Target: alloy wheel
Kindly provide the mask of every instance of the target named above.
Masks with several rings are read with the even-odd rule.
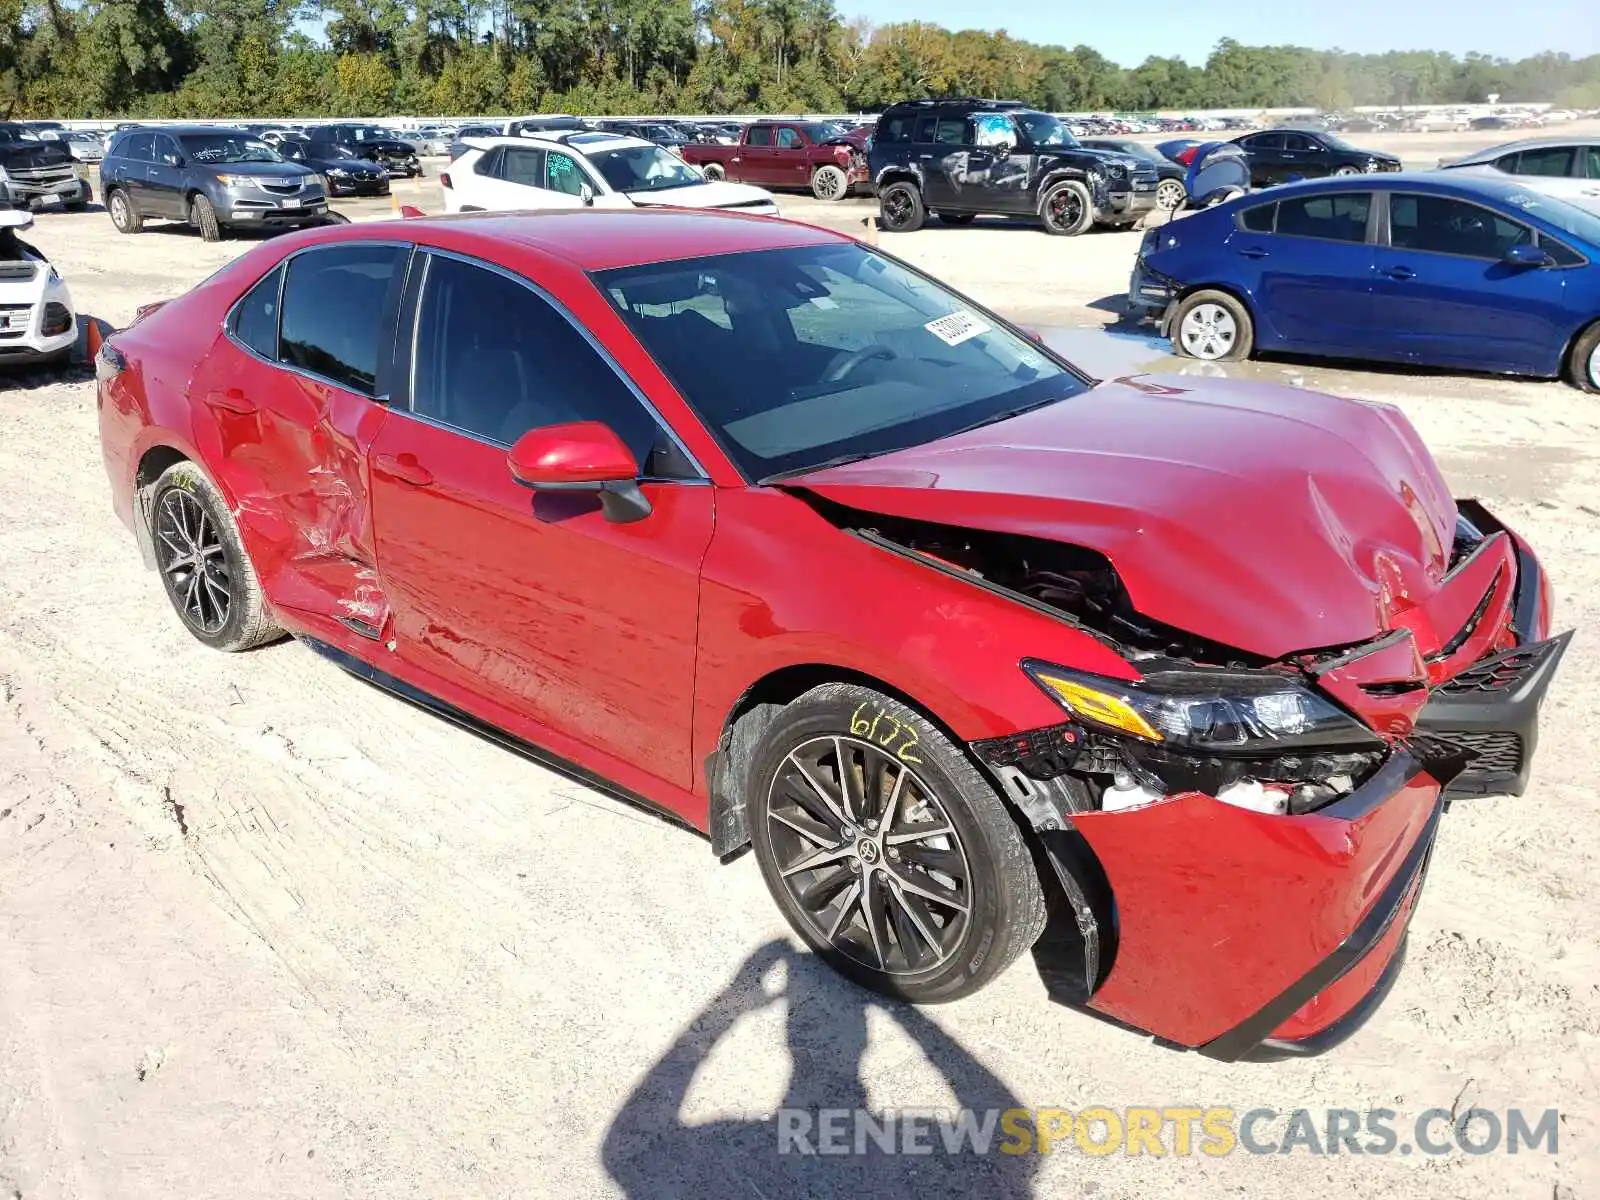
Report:
[[[165,492],[159,504],[154,525],[160,568],[186,622],[204,634],[216,634],[227,624],[231,609],[231,584],[225,550],[216,524],[194,496],[177,488]]]
[[[817,198],[830,201],[839,199],[843,192],[843,177],[841,172],[824,168],[818,171],[814,183],[814,190]]]
[[[829,734],[800,744],[784,758],[771,783],[766,811],[781,879],[800,914],[818,937],[865,967],[891,975],[922,974],[945,963],[960,945],[971,917],[972,887],[968,859],[954,824],[932,790],[907,763],[869,741]]]
[[[1345,165],[1337,168],[1332,174],[1343,177],[1357,175],[1363,173],[1357,168],[1349,165]]]
[[[1169,211],[1177,208],[1183,201],[1187,195],[1184,185],[1176,179],[1169,179],[1161,182],[1158,186],[1156,196],[1157,207],[1162,210]]]
[[[910,197],[902,189],[893,189],[882,199],[881,204],[886,223],[892,226],[898,226],[910,218],[912,205]]]
[[[1221,305],[1213,303],[1201,303],[1189,310],[1182,319],[1179,332],[1180,339],[1185,350],[1194,357],[1203,360],[1217,360],[1226,356],[1237,341],[1238,328],[1234,317]]]
[[[128,203],[120,191],[114,191],[110,201],[111,214],[114,225],[120,230],[126,228],[129,222]]]
[[[1083,204],[1080,196],[1073,188],[1060,188],[1050,199],[1047,209],[1050,221],[1059,228],[1068,229],[1076,227],[1083,215]]]

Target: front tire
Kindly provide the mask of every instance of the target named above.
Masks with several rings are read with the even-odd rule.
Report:
[[[791,926],[820,957],[849,978],[875,992],[916,1003],[939,1003],[971,994],[991,981],[1037,940],[1047,918],[1042,890],[1029,850],[1000,798],[967,757],[928,719],[900,702],[864,687],[836,682],[812,689],[784,708],[754,747],[745,784],[754,849],[766,883]]]
[[[1249,358],[1253,348],[1253,323],[1247,308],[1232,295],[1218,290],[1201,290],[1190,295],[1181,302],[1174,319],[1172,341],[1176,353],[1204,361],[1239,361]]]
[[[191,203],[191,222],[199,228],[203,240],[207,242],[216,242],[221,240],[222,233],[215,209],[209,198],[203,194],[197,194]]]
[[[1591,394],[1600,393],[1600,321],[1596,321],[1574,341],[1568,364],[1568,380],[1575,387]]]
[[[835,202],[842,200],[847,196],[849,188],[847,176],[841,168],[833,165],[823,165],[812,174],[811,187],[814,197],[822,201]]]
[[[136,234],[142,230],[143,220],[127,193],[121,187],[110,190],[107,194],[106,201],[109,214],[115,228],[122,234]]]
[[[1337,177],[1346,177],[1364,174],[1359,168],[1346,164],[1339,167],[1333,171],[1333,175]]]
[[[227,652],[247,650],[283,636],[283,629],[274,621],[223,495],[196,465],[185,460],[170,467],[156,482],[151,510],[151,538],[165,590],[183,625],[194,637],[210,647]]]
[[[880,226],[888,232],[914,232],[922,227],[926,219],[926,210],[920,192],[914,183],[901,181],[891,184],[880,193]]]
[[[1074,179],[1056,183],[1046,191],[1040,202],[1040,217],[1047,232],[1060,236],[1075,236],[1088,230],[1094,223],[1093,203],[1088,188]]]

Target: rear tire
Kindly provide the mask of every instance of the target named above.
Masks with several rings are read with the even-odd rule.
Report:
[[[1170,211],[1177,209],[1184,201],[1187,195],[1187,191],[1183,182],[1177,179],[1169,179],[1161,181],[1158,185],[1156,196],[1156,205],[1159,210]]]
[[[1241,361],[1249,358],[1253,348],[1253,322],[1246,307],[1230,294],[1217,290],[1200,290],[1181,300],[1174,318],[1172,340],[1174,351],[1183,356],[1211,362]]]
[[[920,192],[914,183],[901,181],[892,184],[879,193],[880,210],[879,223],[881,228],[890,232],[914,232],[922,227],[926,219],[926,210]]]
[[[155,484],[151,512],[151,538],[166,593],[185,628],[199,641],[222,652],[244,651],[280,638],[284,632],[274,619],[223,495],[195,464],[184,460],[167,469]]]
[[[745,785],[753,846],[765,881],[792,928],[830,965],[859,984],[882,994],[917,1003],[942,1003],[970,994],[990,982],[1036,941],[1046,922],[1046,905],[1033,859],[1003,801],[961,750],[920,713],[889,697],[861,686],[835,682],[809,691],[780,711],[752,750]]]
[[[1575,341],[1569,356],[1567,378],[1574,387],[1592,394],[1600,394],[1600,320],[1589,326]]]
[[[725,179],[725,169],[721,166],[715,163],[707,163],[702,168],[702,173],[706,180],[713,182],[721,181]]]
[[[136,234],[142,230],[143,220],[132,200],[121,187],[112,189],[107,193],[106,200],[107,208],[115,228],[122,234]]]
[[[845,199],[849,191],[848,179],[844,171],[839,167],[832,165],[825,165],[818,168],[813,174],[811,180],[811,189],[816,199],[831,202],[835,202]]]
[[[197,194],[193,199],[191,205],[191,223],[198,227],[203,240],[207,242],[216,242],[222,239],[222,231],[214,207],[208,197],[203,194]]]
[[[1060,236],[1076,236],[1088,230],[1094,223],[1093,203],[1088,188],[1082,183],[1075,180],[1066,180],[1051,186],[1041,198],[1039,209],[1040,218],[1047,232]]]

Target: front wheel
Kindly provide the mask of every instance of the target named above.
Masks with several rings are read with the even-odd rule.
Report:
[[[970,994],[993,979],[1037,940],[1047,918],[1042,890],[1030,853],[999,796],[968,759],[926,717],[890,697],[856,685],[837,683],[814,688],[786,707],[757,742],[745,781],[754,849],[766,883],[791,926],[830,965],[870,990],[920,1004],[948,1001]]]
[[[1573,386],[1590,393],[1600,393],[1600,322],[1595,322],[1575,340],[1569,359],[1568,377]]]
[[[1236,361],[1248,358],[1253,347],[1253,322],[1243,304],[1227,293],[1214,290],[1203,290],[1186,297],[1181,303],[1175,316],[1173,342],[1175,350],[1183,355],[1205,361]]]
[[[185,460],[168,469],[156,482],[151,513],[151,537],[164,587],[179,618],[194,637],[215,649],[231,652],[249,649],[280,637],[283,632],[273,619],[224,497],[196,465]]]
[[[1349,165],[1342,165],[1333,171],[1333,176],[1344,177],[1359,175],[1363,173],[1359,168]]]
[[[218,242],[222,235],[221,229],[215,209],[209,198],[203,194],[199,194],[194,197],[191,207],[191,219],[193,224],[199,228],[203,240],[207,242]]]
[[[898,182],[890,185],[880,193],[880,223],[883,229],[890,232],[912,232],[921,228],[926,221],[926,210],[920,193],[916,186],[909,182]]]
[[[811,183],[813,194],[819,200],[834,202],[844,199],[848,192],[848,180],[842,168],[831,165],[825,165],[820,167],[813,173]]]
[[[1040,202],[1040,216],[1047,232],[1061,236],[1075,236],[1084,232],[1092,226],[1094,219],[1092,200],[1088,188],[1081,182],[1069,180],[1055,184],[1047,190]]]

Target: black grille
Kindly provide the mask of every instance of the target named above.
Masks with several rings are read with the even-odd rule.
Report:
[[[1475,756],[1464,773],[1469,776],[1497,776],[1518,774],[1522,770],[1524,746],[1521,736],[1514,732],[1502,731],[1475,732],[1463,731],[1450,731],[1439,735],[1473,752]]]
[[[1545,642],[1528,647],[1519,648],[1482,660],[1440,685],[1436,690],[1446,696],[1457,697],[1492,695],[1512,690],[1523,677],[1537,670],[1556,646],[1554,642]]]

